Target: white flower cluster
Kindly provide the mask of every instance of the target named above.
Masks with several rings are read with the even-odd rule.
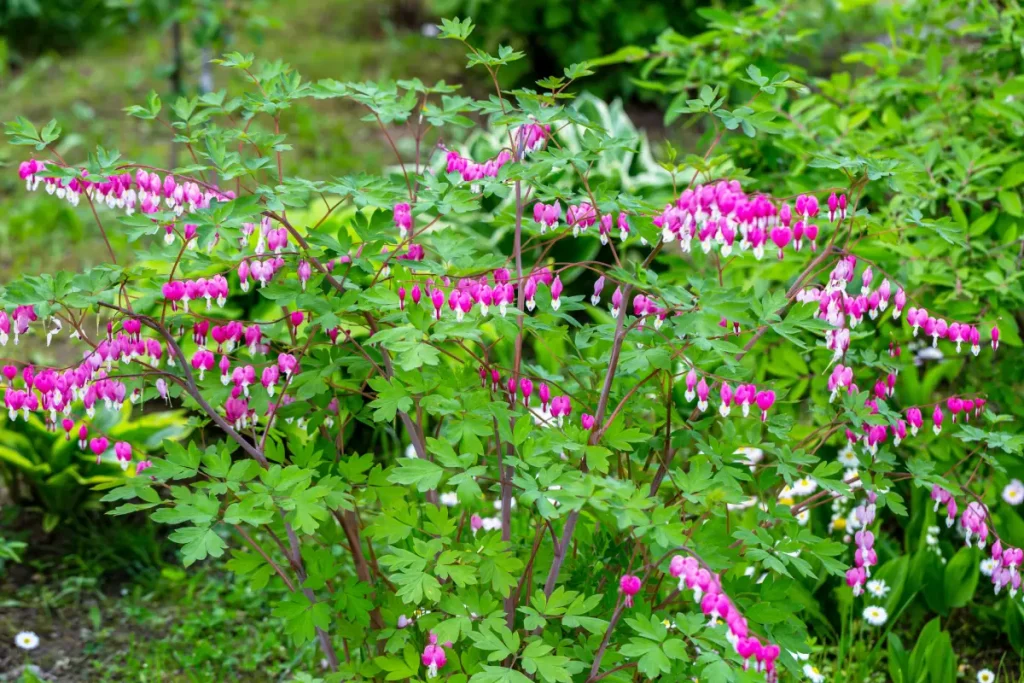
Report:
[[[813,478],[805,477],[793,482],[792,485],[785,485],[778,495],[778,500],[780,504],[793,506],[796,498],[809,496],[817,490],[818,486],[817,482]],[[805,525],[809,522],[810,514],[810,509],[806,508],[799,511],[796,516],[796,520],[801,526]]]

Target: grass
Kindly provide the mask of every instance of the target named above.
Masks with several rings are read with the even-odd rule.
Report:
[[[0,567],[0,680],[36,680],[19,674],[27,663],[38,667],[43,679],[72,683],[130,681],[142,683],[173,681],[288,681],[300,673],[315,674],[323,669],[315,641],[297,650],[283,634],[285,625],[272,615],[272,606],[283,597],[271,588],[255,591],[229,573],[221,560],[202,562],[186,570],[181,568],[175,547],[142,518],[86,518],[47,537],[40,534],[38,521],[24,511],[20,518],[4,523],[29,535],[29,551],[22,564],[6,564],[7,574]],[[996,617],[979,604],[971,610],[955,610],[942,624],[953,636],[961,680],[972,681],[982,666],[994,670],[1000,683],[1024,682],[1019,659],[995,633],[984,634]],[[853,663],[839,664],[834,646],[824,648],[812,658],[830,680],[861,683],[888,680],[884,630],[860,626]],[[22,630],[33,630],[41,637],[40,647],[27,654],[13,648],[14,634]],[[908,650],[914,647],[921,626],[901,619],[895,630]],[[882,645],[868,671],[857,667],[874,642],[880,638]]]
[[[25,513],[18,526],[29,535],[29,551],[22,564],[8,564],[0,580],[0,681],[28,664],[59,681],[129,681],[286,680],[291,671],[316,670],[318,657],[314,646],[296,651],[281,635],[283,626],[271,615],[272,589],[256,592],[227,572],[219,562],[209,562],[183,571],[172,546],[143,520],[114,520],[98,517],[81,520],[47,537],[39,533],[37,520]],[[32,630],[40,637],[40,646],[27,654],[13,647],[15,633]]]

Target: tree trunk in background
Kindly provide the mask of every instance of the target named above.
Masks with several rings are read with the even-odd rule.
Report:
[[[201,68],[199,82],[200,95],[214,91],[214,81],[211,67],[212,51],[209,46],[203,46],[201,53]]]
[[[173,66],[170,77],[172,96],[176,97],[184,94],[183,80],[184,60],[182,45],[182,28],[180,20],[176,19],[172,24],[171,30],[172,34],[172,44]],[[178,145],[172,140],[170,144],[170,156],[169,169],[177,168]]]

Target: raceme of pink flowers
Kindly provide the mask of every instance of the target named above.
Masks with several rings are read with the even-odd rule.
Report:
[[[819,216],[818,200],[809,194],[796,197],[795,212],[788,203],[779,203],[764,195],[748,195],[742,189],[738,181],[721,181],[712,185],[706,185],[684,190],[675,202],[668,204],[654,220],[654,225],[661,229],[662,240],[666,242],[678,242],[684,252],[690,252],[695,239],[705,254],[717,248],[723,257],[729,257],[737,247],[742,251],[751,250],[757,259],[763,258],[769,240],[777,251],[779,260],[783,258],[786,248],[799,252],[807,245],[811,251],[816,250],[820,227],[811,220]],[[843,220],[837,213],[833,218]]]
[[[453,150],[448,150],[446,156],[446,173],[459,173],[463,181],[468,182],[476,181],[486,177],[496,178],[501,168],[513,159],[513,153],[507,149],[503,149],[493,158],[479,164]],[[541,148],[546,142],[547,138],[550,134],[550,125],[528,124],[518,128],[514,138],[515,144],[526,152],[533,151]]]
[[[692,590],[694,600],[699,603],[702,611],[709,620],[708,627],[713,628],[721,621],[726,625],[726,638],[743,660],[745,669],[749,667],[752,659],[755,670],[765,672],[769,681],[776,680],[775,663],[782,650],[775,644],[764,643],[749,632],[748,623],[732,601],[723,592],[720,577],[701,566],[695,557],[676,555],[671,558],[669,572],[678,582],[678,591]]]

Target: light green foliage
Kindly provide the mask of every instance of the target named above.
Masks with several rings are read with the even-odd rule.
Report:
[[[27,420],[10,420],[7,414],[0,416],[0,475],[14,502],[40,508],[44,513],[44,527],[51,532],[63,519],[97,509],[97,496],[93,490],[115,487],[125,483],[134,473],[123,473],[109,452],[98,465],[94,453],[80,449],[77,443],[78,423],[68,439],[62,429],[52,433],[35,414]],[[180,411],[157,412],[143,415],[127,402],[124,409],[103,411],[94,424],[113,439],[129,442],[142,458],[162,448],[179,448],[175,442],[188,436],[193,429],[191,421]]]

